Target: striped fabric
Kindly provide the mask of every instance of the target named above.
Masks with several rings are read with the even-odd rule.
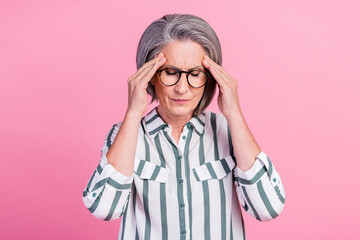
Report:
[[[278,216],[284,207],[285,197],[284,188],[279,175],[269,157],[262,151],[257,155],[256,160],[252,168],[245,172],[237,167],[232,145],[230,132],[225,117],[220,113],[204,112],[199,116],[193,118],[185,125],[178,144],[171,136],[171,125],[165,124],[155,108],[142,119],[138,135],[138,140],[133,174],[128,177],[115,170],[113,166],[107,162],[106,155],[120,127],[121,122],[114,124],[108,133],[101,151],[101,159],[83,192],[83,202],[90,212],[97,218],[104,220],[113,220],[122,217],[118,239],[143,239],[150,240],[171,239],[192,239],[196,240],[209,239],[215,240],[236,239],[246,239],[242,214],[240,206],[249,214],[260,221],[268,221]]]

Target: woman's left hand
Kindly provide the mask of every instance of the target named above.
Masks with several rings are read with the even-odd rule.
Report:
[[[219,89],[219,95],[217,100],[219,109],[222,113],[227,119],[232,116],[236,115],[241,114],[241,110],[239,101],[238,92],[238,84],[237,80],[233,78],[219,65],[206,55],[202,61],[202,64],[208,69],[209,69],[212,75],[217,82]]]

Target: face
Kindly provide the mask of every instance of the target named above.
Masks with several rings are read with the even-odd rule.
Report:
[[[169,118],[179,117],[190,119],[194,110],[198,104],[204,92],[205,86],[198,88],[194,88],[189,85],[185,73],[182,74],[180,80],[174,86],[166,86],[162,84],[157,73],[156,72],[150,84],[154,85],[156,94],[159,100],[158,110],[161,116],[165,116]],[[206,54],[203,48],[198,43],[191,41],[173,41],[164,48],[161,52],[163,52],[166,59],[166,62],[158,69],[160,70],[169,67],[175,67],[188,72],[190,68],[196,67],[200,70],[205,70],[201,63],[203,58]]]

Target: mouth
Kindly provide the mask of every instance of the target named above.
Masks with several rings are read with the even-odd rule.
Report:
[[[170,99],[179,104],[183,104],[188,102],[191,100],[187,99]]]

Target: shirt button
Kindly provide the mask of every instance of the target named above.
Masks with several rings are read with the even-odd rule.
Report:
[[[95,197],[96,195],[96,193],[93,193],[92,196]]]
[[[186,234],[186,229],[183,229],[181,233],[184,235]]]
[[[181,208],[184,208],[185,206],[186,205],[182,202],[180,205]]]
[[[273,182],[276,182],[276,178],[273,178]]]
[[[182,138],[183,139],[185,140],[186,138],[185,134]]]
[[[181,160],[182,158],[182,156],[180,155],[178,155],[178,160]]]
[[[181,184],[183,183],[183,179],[181,178],[177,181]]]

